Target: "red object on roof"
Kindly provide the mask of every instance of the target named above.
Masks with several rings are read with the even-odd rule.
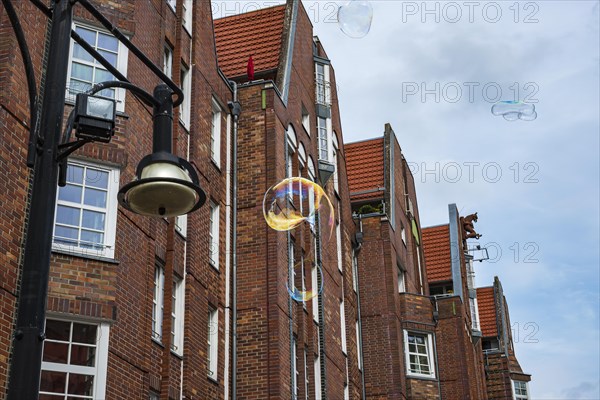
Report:
[[[477,288],[477,300],[480,322],[481,329],[483,337],[498,337],[496,306],[494,292],[494,287],[484,287],[482,288]]]
[[[438,226],[422,228],[422,236],[423,248],[426,266],[428,283],[432,283],[452,280],[449,224]]]
[[[225,75],[230,78],[244,76],[247,72],[248,56],[255,56],[254,72],[268,71],[277,69],[280,56],[285,13],[285,4],[214,20],[214,28],[218,62],[219,66]]]
[[[252,56],[250,56],[248,60],[247,67],[247,72],[248,80],[251,81],[254,79],[254,64]]]
[[[363,141],[345,144],[344,148],[346,161],[347,175],[351,201],[377,200],[384,197],[384,138],[377,138]]]

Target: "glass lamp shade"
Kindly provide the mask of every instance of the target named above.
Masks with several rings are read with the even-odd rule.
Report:
[[[119,202],[126,208],[138,214],[156,217],[172,217],[186,214],[196,209],[204,203],[206,197],[201,188],[192,181],[188,172],[180,166],[169,162],[157,161],[147,165],[142,169],[139,179],[123,187],[119,193]]]

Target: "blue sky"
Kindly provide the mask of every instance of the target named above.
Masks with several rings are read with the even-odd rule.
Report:
[[[475,229],[484,235],[478,242],[489,247],[492,260],[476,264],[478,286],[489,286],[496,275],[501,279],[509,305],[517,355],[524,370],[534,375],[530,388],[533,399],[600,399],[599,374],[599,291],[599,152],[600,146],[599,1],[470,2],[372,1],[374,16],[370,33],[360,40],[346,37],[335,22],[335,10],[346,2],[303,1],[336,71],[344,140],[350,142],[382,135],[385,122],[391,123],[415,176],[422,226],[448,222],[448,203],[456,203],[463,215],[477,211],[480,218]],[[507,121],[489,112],[495,99],[534,101],[539,117],[534,121]],[[273,5],[282,1],[253,1],[227,2],[213,0],[214,17]]]

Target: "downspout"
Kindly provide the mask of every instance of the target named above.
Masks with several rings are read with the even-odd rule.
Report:
[[[230,353],[230,323],[231,301],[231,228],[231,161],[231,136],[232,131],[231,114],[228,114],[226,130],[227,134],[226,145],[226,196],[225,204],[226,212],[226,221],[225,250],[226,254],[225,263],[225,307],[224,311],[225,315],[225,344],[224,367],[224,399],[229,400],[229,395]]]
[[[434,341],[433,339],[435,362],[436,372],[439,400],[442,400],[441,381],[441,377],[439,373],[439,361],[437,349],[437,336],[434,332]],[[439,320],[439,311],[437,299],[435,296],[429,296],[433,301],[435,308],[433,317],[435,325],[435,329],[437,332],[437,328]]]
[[[357,301],[357,312],[359,333],[360,337],[356,339],[359,340],[359,346],[361,365],[360,364],[361,372],[362,399],[365,400],[367,399],[366,394],[365,380],[364,359],[364,355],[362,339],[363,336],[362,331],[362,324],[360,296],[360,284],[359,280],[358,267],[357,267],[355,272],[356,276],[355,275],[357,289],[356,293]],[[359,224],[359,232],[363,233],[362,228],[362,219],[360,215],[358,216]],[[359,252],[362,246],[362,242],[359,242],[355,250],[355,254]]]
[[[233,116],[232,165],[232,179],[233,183],[232,194],[232,224],[233,228],[232,243],[232,299],[232,321],[233,327],[232,360],[232,399],[236,400],[237,392],[237,209],[238,175],[237,152],[238,126],[238,120],[242,110],[240,104],[237,99],[237,84],[233,81],[229,81],[233,88],[233,102],[229,102],[228,105]]]

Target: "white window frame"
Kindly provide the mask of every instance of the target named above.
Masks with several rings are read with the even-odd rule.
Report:
[[[359,321],[357,319],[355,322],[356,337],[357,357],[358,370],[362,371],[362,339],[360,329]]]
[[[83,190],[87,187],[85,181],[86,172],[88,168],[102,171],[108,173],[108,178],[106,208],[95,207],[83,204],[84,191],[82,195],[81,203],[75,203],[62,200],[59,200],[60,188],[57,192],[54,223],[53,226],[53,237],[52,250],[77,254],[102,257],[113,259],[115,250],[117,207],[118,205],[117,196],[119,188],[119,179],[120,173],[119,169],[112,167],[81,160],[71,159],[67,164],[84,168]],[[58,215],[57,209],[59,205],[92,211],[105,212],[104,241],[98,244],[103,246],[101,250],[82,247],[80,241],[73,245],[66,245],[55,241],[56,220]],[[80,221],[78,226],[80,230],[82,224],[83,212],[80,212]]]
[[[352,279],[353,291],[356,293],[358,289],[358,257],[354,248],[352,251]]]
[[[350,400],[349,389],[349,384],[348,382],[344,382],[344,400]]]
[[[299,375],[297,355],[297,341],[296,337],[292,337],[292,344],[291,348],[292,354],[291,353],[292,368],[292,372],[291,376],[293,381],[292,382],[292,387],[293,399],[297,399],[299,390],[298,384],[299,382]]]
[[[311,289],[313,292],[314,296],[312,299],[312,308],[313,320],[318,324],[320,323],[319,316],[319,300],[318,289],[319,291],[318,282],[318,269],[317,265],[313,265],[311,269]]]
[[[341,273],[343,270],[342,239],[341,230],[341,225],[340,220],[336,221],[336,235],[337,257],[337,261],[338,269]]]
[[[307,289],[306,284],[305,262],[305,260],[304,254],[302,251],[300,263],[301,263],[301,278],[302,292],[305,293]],[[305,311],[307,307],[306,303],[308,302],[304,301],[302,302],[303,306],[303,308]]]
[[[208,327],[207,350],[207,374],[210,379],[217,381],[218,367],[218,319],[218,309],[209,306],[208,317]]]
[[[332,177],[333,179],[333,185],[335,193],[339,195],[339,161],[338,163],[339,145],[337,137],[334,131],[332,138],[332,160],[335,169]]]
[[[302,125],[308,135],[310,136],[311,131],[310,120],[310,114],[302,104]]]
[[[176,0],[166,0],[168,5],[169,5],[174,12],[176,11]]]
[[[129,49],[119,40],[119,46],[117,50],[117,70],[125,76],[127,76],[127,60],[129,53]],[[115,88],[115,99],[117,103],[117,112],[125,112],[125,89]],[[109,31],[74,20],[72,28],[74,31],[77,26],[97,32],[101,32],[107,35],[112,35]],[[75,42],[72,38],[69,47],[69,66],[67,69],[67,86],[70,86],[71,78],[71,73],[73,62],[73,49]],[[106,70],[100,63],[96,64],[80,60],[81,64],[92,65],[95,67]],[[71,101],[75,101],[74,96],[69,92],[69,88],[67,87],[66,92],[66,98]],[[97,48],[93,44],[92,47]]]
[[[175,225],[176,231],[184,238],[188,237],[187,236],[187,228],[188,216],[189,215],[185,214],[184,215],[180,215],[175,218]]]
[[[403,224],[402,226],[401,224],[401,237],[402,241],[405,246],[407,245],[406,236],[406,231]]]
[[[480,325],[477,299],[475,298],[469,298],[470,308],[471,313],[472,329],[475,330],[480,331]]]
[[[331,106],[331,95],[330,74],[329,65],[321,63],[315,63],[315,82],[316,100],[317,104],[321,104],[327,106]],[[319,67],[323,66],[323,74],[319,73]]]
[[[48,319],[71,323],[69,342],[59,341],[54,341],[50,339],[46,339],[46,343],[54,342],[61,343],[69,343],[69,348],[72,344],[73,323],[92,325],[97,325],[97,333],[95,361],[95,366],[92,367],[50,362],[42,361],[41,368],[42,370],[76,374],[93,375],[94,377],[93,399],[104,399],[106,391],[106,384],[110,328],[109,323],[96,323],[83,320],[68,319],[49,315]],[[53,394],[46,392],[40,391],[40,394]]]
[[[211,200],[209,210],[210,215],[209,222],[209,262],[215,269],[219,270],[219,256],[220,252],[219,250],[220,242],[219,234],[220,206],[212,201]]]
[[[182,104],[180,106],[179,115],[179,119],[182,124],[185,128],[189,130],[190,126],[191,104],[191,86],[192,74],[191,70],[187,68],[183,65],[181,65],[180,74],[180,82],[181,86],[184,96]]]
[[[328,130],[328,119],[321,117],[317,117],[317,130],[318,152],[318,158],[324,160],[329,160],[329,156],[330,148]]]
[[[220,168],[221,148],[221,122],[222,110],[219,104],[215,98],[212,99],[211,124],[211,158],[215,165]]]
[[[345,303],[343,297],[340,301],[340,333],[341,347],[343,354],[347,356],[346,330],[345,307]]]
[[[162,341],[162,333],[164,309],[164,286],[165,282],[164,267],[156,262],[155,267],[153,294],[152,323],[152,339],[161,343]]]
[[[184,309],[185,287],[185,280],[175,275],[173,277],[172,304],[171,317],[172,318],[171,329],[171,350],[178,355],[183,355],[183,341],[184,319]]]
[[[307,355],[308,351],[306,347],[305,346],[303,351],[304,367],[304,386],[305,400],[309,400],[309,379],[308,370],[307,359],[308,359]]]
[[[434,349],[433,344],[433,335],[430,333],[421,332],[417,331],[412,331],[404,330],[404,340],[405,360],[406,366],[407,376],[411,377],[426,378],[436,378],[435,369],[435,358],[433,353]],[[409,350],[409,343],[408,339],[409,335],[420,336],[425,337],[426,356],[430,373],[427,374],[411,371],[410,362],[410,355],[423,356],[423,354],[419,353],[411,353]]]
[[[525,381],[511,380],[512,391],[513,393],[513,398],[516,400],[528,400],[530,399],[529,394],[530,393],[529,388],[528,382]],[[516,384],[517,382],[525,385],[525,391],[526,391],[525,395],[521,394],[517,394],[517,389]]]
[[[163,71],[168,77],[172,79],[173,61],[173,51],[171,47],[165,43],[163,51]]]
[[[406,291],[405,272],[401,267],[400,265],[397,265],[397,269],[398,289],[398,293],[405,293]]]
[[[320,356],[318,353],[315,355],[314,364],[315,386],[315,399],[321,399],[322,395],[321,380],[321,373]]]
[[[183,8],[182,19],[182,24],[183,26],[191,36],[192,32],[193,20],[193,0],[184,0],[182,4]]]

